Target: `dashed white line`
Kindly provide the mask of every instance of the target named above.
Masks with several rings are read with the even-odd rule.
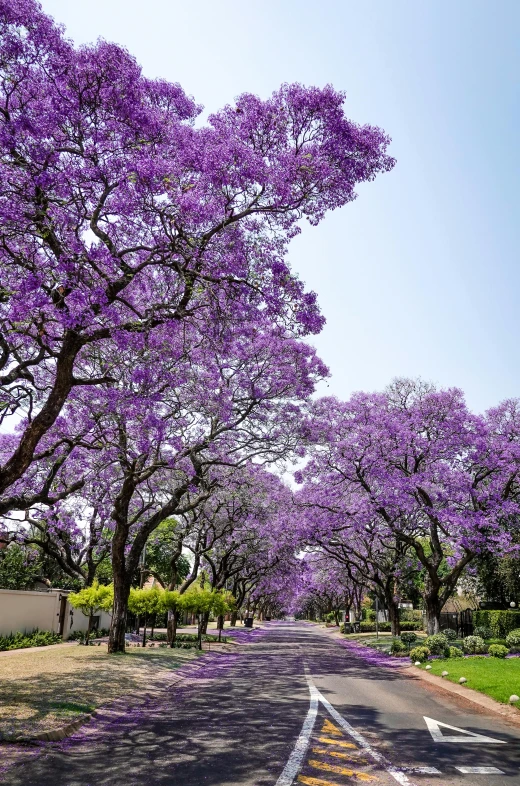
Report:
[[[455,770],[456,769],[463,774],[498,774],[502,775],[506,773],[495,767],[487,767],[483,766],[479,767],[475,767],[455,766]]]
[[[277,781],[275,786],[291,786],[293,783],[301,767],[308,748],[313,729],[315,724],[319,702],[317,689],[309,685],[310,695],[310,706],[294,749],[290,756],[284,769]]]

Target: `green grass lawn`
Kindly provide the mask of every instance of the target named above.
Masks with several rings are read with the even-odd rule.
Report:
[[[441,659],[430,661],[428,665],[432,666],[431,673],[440,676],[443,670],[448,671],[450,675],[444,679],[457,683],[461,676],[467,679],[465,686],[483,693],[502,703],[508,703],[512,694],[520,695],[520,658],[514,658],[506,659],[470,657],[461,659]],[[420,668],[424,669],[427,664],[423,664]]]
[[[369,633],[363,633],[345,634],[345,638],[349,640],[355,641],[366,646],[372,647],[387,653],[389,653],[393,637],[389,632],[381,632],[378,639],[375,634],[371,632]],[[421,640],[425,638],[426,634],[422,632],[416,632],[417,637],[417,641],[411,645],[412,647],[421,645]]]

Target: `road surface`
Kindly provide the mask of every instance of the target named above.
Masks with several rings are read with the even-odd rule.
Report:
[[[8,770],[1,781],[9,786],[262,786],[344,786],[369,782],[377,786],[463,786],[520,786],[520,728],[467,702],[396,671],[371,665],[345,649],[327,631],[305,623],[272,623],[266,631],[253,633],[249,643],[237,647],[237,653],[211,657],[195,676],[158,698],[94,720],[69,740],[46,748],[43,754]]]

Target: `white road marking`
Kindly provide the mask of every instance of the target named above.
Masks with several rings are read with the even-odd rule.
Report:
[[[318,708],[318,692],[316,688],[309,686],[310,692],[310,706],[299,736],[292,752],[282,773],[277,781],[275,786],[291,786],[293,783],[301,767],[309,745],[310,739],[316,720]]]
[[[402,786],[414,786],[402,769],[393,766],[387,758],[374,749],[366,739],[352,726],[348,723],[316,688],[309,674],[307,674],[307,680],[310,690],[314,689],[319,700],[338,724],[363,748],[370,757],[379,764]]]
[[[405,772],[415,774],[433,774],[438,775],[443,774],[438,769],[434,767],[422,766],[416,767],[404,767],[401,769]]]
[[[505,773],[499,769],[495,767],[484,767],[486,766],[478,767],[461,767],[457,766],[454,768],[463,774],[499,774],[504,775]]]
[[[504,744],[507,742],[449,725],[445,723],[437,721],[428,717],[423,716],[429,731],[432,737],[435,742],[450,743],[454,742],[465,745],[472,743],[483,743]],[[446,728],[465,736],[443,735],[440,727]]]

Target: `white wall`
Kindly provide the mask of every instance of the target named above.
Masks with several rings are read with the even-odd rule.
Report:
[[[68,595],[66,591],[55,590],[39,592],[32,591],[0,590],[0,635],[6,635],[16,632],[31,632],[36,628],[42,631],[50,631],[59,632],[59,621],[61,602],[62,597]],[[88,619],[80,610],[73,609],[67,601],[65,612],[65,620],[63,638],[67,639],[70,633],[77,630],[87,631]],[[111,615],[105,612],[101,612],[100,628],[110,628]]]

